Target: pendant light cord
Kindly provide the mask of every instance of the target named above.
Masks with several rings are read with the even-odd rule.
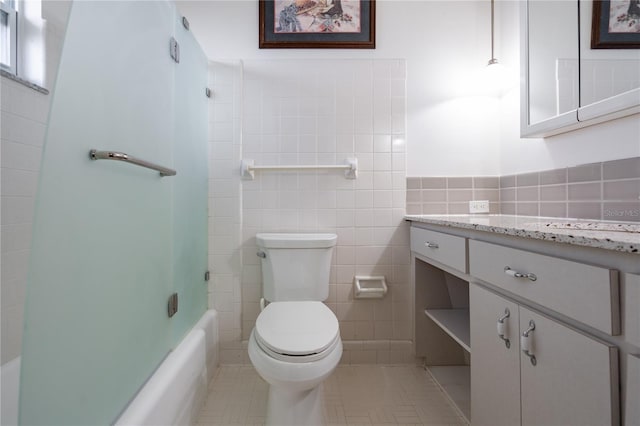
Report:
[[[488,65],[490,65],[498,63],[498,62],[494,55],[494,0],[491,0],[491,58],[489,62],[488,61]]]

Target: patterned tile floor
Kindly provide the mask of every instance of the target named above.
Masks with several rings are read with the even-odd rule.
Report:
[[[450,404],[426,371],[417,366],[347,365],[338,367],[331,377],[324,383],[324,421],[326,425],[466,425],[465,421]],[[215,378],[210,385],[207,400],[199,416],[197,426],[230,425],[264,425],[268,385],[259,376],[251,366],[236,366],[226,365],[220,367]]]

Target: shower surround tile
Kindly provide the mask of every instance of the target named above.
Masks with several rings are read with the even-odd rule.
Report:
[[[241,314],[243,309],[252,310],[254,306],[243,304],[240,290],[242,281],[241,270],[242,255],[240,250],[242,234],[241,221],[241,188],[236,165],[240,163],[241,144],[240,119],[240,103],[242,63],[216,63],[209,65],[209,87],[214,94],[209,102],[209,169],[209,269],[211,273],[208,290],[209,306],[218,310],[220,321],[220,363],[242,363],[246,356],[240,340],[241,334]],[[260,200],[247,200],[251,204]]]
[[[49,110],[61,54],[66,23],[56,20],[49,20],[45,31],[46,59],[46,79],[44,86],[51,89],[52,93],[46,95],[18,83],[6,77],[0,77],[0,176],[0,203],[1,207],[0,224],[2,231],[1,251],[2,277],[0,281],[0,323],[2,324],[0,348],[0,364],[4,364],[21,355],[24,307],[26,296],[28,261],[30,254],[32,234],[32,224],[36,201],[36,193],[42,153],[45,141]],[[48,13],[60,8],[60,12],[69,6],[60,3],[43,12],[46,20]]]

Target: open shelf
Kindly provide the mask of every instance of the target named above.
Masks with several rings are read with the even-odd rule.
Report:
[[[470,420],[470,361],[471,356],[470,339],[469,282],[462,277],[446,271],[430,263],[428,259],[415,258],[414,270],[415,314],[415,342],[416,356],[424,358],[424,365],[443,392],[466,420]]]
[[[470,334],[469,311],[468,309],[427,309],[423,312],[430,318],[443,330],[450,336],[468,352],[471,352],[470,343]]]
[[[470,366],[428,366],[427,369],[437,384],[458,409],[468,422],[470,420]]]

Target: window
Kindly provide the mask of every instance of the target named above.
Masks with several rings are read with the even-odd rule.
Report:
[[[5,70],[13,74],[17,74],[17,12],[15,8],[15,0],[0,0],[0,67]]]
[[[0,69],[10,74],[13,79],[37,90],[43,86],[45,74],[45,54],[44,21],[42,17],[42,7],[41,0],[0,0]]]

